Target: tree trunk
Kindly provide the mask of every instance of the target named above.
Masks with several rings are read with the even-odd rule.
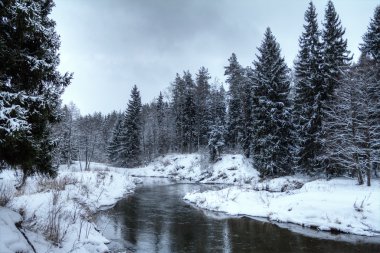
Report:
[[[361,185],[364,183],[362,172],[360,169],[361,168],[357,166],[357,170],[356,168],[357,172],[358,180],[358,184]]]
[[[371,186],[371,173],[370,168],[368,168],[366,169],[367,179],[367,186]]]

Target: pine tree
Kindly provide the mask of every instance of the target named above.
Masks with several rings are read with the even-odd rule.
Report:
[[[197,145],[196,130],[196,112],[195,95],[194,97],[195,91],[195,85],[191,75],[189,71],[184,72],[183,78],[185,85],[185,102],[183,110],[183,140],[182,138],[183,144],[183,148],[182,152],[186,152],[190,153],[194,151]]]
[[[184,151],[184,115],[183,110],[184,112],[185,105],[186,95],[185,97],[186,88],[184,80],[180,77],[178,73],[177,73],[174,81],[172,84],[172,101],[171,105],[175,126],[175,140],[176,150],[182,152]]]
[[[339,159],[335,154],[337,152],[331,152],[332,147],[327,147],[326,145],[331,144],[335,147],[334,143],[329,142],[326,138],[330,135],[329,131],[333,130],[329,125],[334,124],[335,117],[331,112],[334,103],[337,98],[333,95],[340,96],[334,92],[339,86],[342,81],[342,76],[344,69],[348,68],[351,57],[349,57],[349,51],[347,51],[347,41],[343,37],[345,30],[342,28],[341,23],[333,5],[332,1],[329,1],[325,12],[325,20],[323,24],[322,38],[323,40],[323,61],[322,68],[324,79],[324,89],[325,93],[322,99],[324,100],[323,107],[324,121],[322,122],[324,135],[325,151],[330,150],[323,155],[324,159],[323,163],[324,165],[324,169],[329,176],[338,175],[343,173],[342,167],[334,160]]]
[[[205,67],[201,67],[198,72],[196,76],[195,100],[196,112],[196,127],[197,143],[198,151],[202,147],[206,146],[208,142],[207,133],[208,133],[210,120],[208,116],[209,115],[208,110],[208,101],[210,94],[210,86],[208,80],[211,78],[208,71]]]
[[[298,167],[309,174],[315,174],[323,170],[323,139],[322,125],[323,119],[323,97],[325,93],[322,70],[321,68],[323,60],[322,55],[322,45],[320,41],[320,33],[317,22],[317,16],[314,5],[311,1],[305,15],[305,20],[304,31],[299,40],[300,49],[295,64],[295,76],[296,80],[294,106],[294,122],[297,132],[297,147],[296,154]]]
[[[160,92],[156,105],[156,113],[158,132],[158,139],[157,143],[158,147],[157,146],[157,151],[159,155],[165,154],[168,151],[165,124],[164,125],[165,115],[165,104],[164,102],[162,93]]]
[[[116,165],[118,164],[120,160],[121,146],[121,139],[120,141],[122,126],[122,119],[118,119],[114,128],[113,129],[112,136],[107,148],[108,159],[111,163]]]
[[[221,155],[225,146],[226,126],[226,93],[222,85],[219,86],[215,84],[211,87],[210,96],[208,104],[208,110],[210,122],[208,133],[208,144],[210,159],[211,162],[215,162]]]
[[[243,152],[246,157],[249,158],[252,152],[253,138],[253,109],[253,93],[254,77],[254,73],[251,68],[247,67],[244,72],[242,84],[241,104],[242,110],[242,124],[240,141]]]
[[[373,170],[377,176],[376,168],[380,167],[380,6],[377,6],[375,10],[374,16],[371,20],[367,30],[363,37],[363,42],[360,48],[363,55],[360,65],[362,70],[362,75],[366,76],[366,80],[368,91],[368,95],[365,101],[368,105],[368,125],[367,138],[368,144],[366,145],[372,148],[368,149],[367,155],[368,161],[366,165],[368,171]],[[367,175],[367,179],[370,175],[369,171]],[[366,184],[370,184],[369,179]]]
[[[343,38],[346,30],[342,28],[341,23],[333,5],[332,1],[330,0],[327,5],[325,13],[325,21],[323,24],[322,38],[323,40],[323,68],[325,87],[326,95],[325,93],[326,99],[330,99],[333,94],[335,89],[339,84],[342,74],[342,70],[349,66],[349,61],[353,58],[349,56],[349,51],[347,51],[347,40]]]
[[[272,176],[288,175],[292,172],[291,139],[291,116],[289,96],[289,90],[290,80],[288,75],[289,70],[280,54],[280,47],[270,29],[267,27],[262,44],[258,49],[257,61],[254,62],[255,69],[253,99],[254,103],[253,112],[254,117],[253,124],[255,144],[254,147],[254,163],[263,177]]]
[[[208,110],[209,114],[210,122],[211,125],[215,124],[215,120],[219,118],[221,125],[222,125],[226,127],[226,109],[227,105],[226,100],[226,92],[224,89],[223,85],[217,84],[215,84],[211,87],[210,92],[210,96],[208,104]]]
[[[54,144],[50,137],[51,128],[50,124],[56,122],[59,118],[58,112],[60,105],[59,99],[65,88],[70,82],[71,74],[61,75],[57,70],[59,62],[59,37],[55,31],[55,22],[48,17],[54,5],[52,0],[41,1],[23,0],[8,0],[1,2],[0,16],[0,111],[6,117],[1,117],[0,124],[0,160],[15,167],[21,167],[25,176],[38,172],[52,175],[55,173],[52,167],[52,152]],[[11,121],[18,124],[10,124]]]
[[[210,127],[208,144],[210,157],[210,162],[214,162],[221,156],[225,142],[224,138],[225,134],[225,127],[219,117],[217,117],[214,122]]]
[[[229,66],[225,66],[225,74],[227,77],[226,81],[229,85],[229,95],[228,118],[228,128],[227,126],[228,134],[228,138],[227,142],[230,147],[234,149],[237,148],[240,142],[241,134],[243,128],[242,109],[241,95],[243,84],[243,70],[240,64],[238,63],[236,55],[233,53],[229,60]]]
[[[130,167],[134,167],[140,165],[141,161],[141,127],[142,123],[141,114],[142,107],[140,93],[136,85],[133,86],[131,93],[131,99],[130,99],[124,116],[123,125],[120,138],[121,144],[120,157],[121,161],[121,165]]]
[[[378,64],[380,64],[380,5],[378,6],[377,6],[374,13],[374,17],[372,18],[367,31],[364,35],[363,38],[363,43],[362,43],[360,48],[362,52],[363,53],[368,56],[372,59]]]

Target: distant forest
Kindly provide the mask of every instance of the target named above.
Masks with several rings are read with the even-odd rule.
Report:
[[[172,152],[186,153],[199,152],[206,154],[210,162],[217,162],[223,153],[241,153],[250,158],[262,177],[277,177],[297,173],[330,178],[340,176],[356,177],[359,184],[371,185],[371,176],[376,176],[380,161],[380,5],[376,8],[367,30],[363,32],[363,41],[360,45],[361,55],[358,62],[353,62],[344,37],[345,31],[336,12],[332,0],[327,3],[322,24],[318,24],[315,6],[311,1],[304,15],[304,29],[299,38],[299,51],[292,70],[286,64],[279,45],[269,27],[265,32],[252,66],[244,67],[240,65],[235,54],[231,55],[225,67],[225,75],[228,91],[219,83],[210,81],[211,77],[206,67],[201,67],[195,75],[186,70],[174,77],[168,92],[157,94],[157,99],[148,104],[142,104],[138,86],[133,87],[127,107],[123,113],[115,111],[106,115],[99,113],[82,116],[74,104],[61,106],[59,97],[72,78],[70,74],[61,75],[57,72],[59,40],[54,31],[54,22],[46,17],[50,10],[47,6],[28,5],[24,8],[34,8],[44,18],[36,20],[40,25],[29,24],[30,17],[24,17],[12,7],[11,1],[2,1],[9,4],[9,8],[2,8],[0,12],[0,79],[1,83],[0,122],[0,160],[4,166],[22,168],[26,175],[38,172],[54,174],[54,168],[59,164],[70,164],[75,160],[84,161],[83,169],[88,169],[91,162],[101,162],[124,167],[134,167],[143,165],[162,155]],[[22,30],[23,21],[34,29]],[[26,41],[19,44],[19,35]],[[39,32],[41,25],[48,28]],[[35,47],[41,51],[35,56]]]

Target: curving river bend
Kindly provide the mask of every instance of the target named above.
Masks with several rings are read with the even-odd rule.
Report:
[[[207,212],[193,207],[181,199],[185,193],[196,190],[200,191],[217,188],[218,186],[170,183],[159,180],[155,182],[147,182],[136,189],[135,193],[120,201],[112,209],[99,213],[96,218],[96,225],[111,242],[109,248],[114,252],[128,252],[149,253],[158,252],[167,253],[192,252],[196,253],[207,252],[234,252],[238,253],[285,252],[320,252],[349,253],[353,252],[370,253],[380,252],[380,237],[372,238],[342,234],[336,235],[326,232],[321,232],[301,227],[297,225],[281,224],[276,225],[268,222],[245,218],[232,217],[212,212]]]

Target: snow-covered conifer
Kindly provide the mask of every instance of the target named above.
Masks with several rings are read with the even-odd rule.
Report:
[[[208,106],[208,102],[210,94],[210,88],[209,79],[211,78],[206,67],[201,67],[198,72],[196,76],[195,98],[196,114],[196,127],[197,143],[198,151],[202,147],[206,146],[208,142],[207,135],[209,128],[210,118],[209,120]]]
[[[297,146],[296,153],[297,165],[303,171],[309,174],[315,174],[323,170],[322,158],[323,150],[323,134],[322,130],[323,114],[323,98],[325,93],[322,70],[323,57],[322,56],[322,44],[320,40],[320,32],[318,28],[316,9],[311,1],[305,15],[305,21],[304,30],[299,40],[300,47],[295,64],[295,79],[294,118],[294,122],[296,129]]]
[[[380,5],[378,6],[377,6],[374,13],[374,17],[372,18],[367,31],[364,35],[363,38],[363,43],[362,43],[360,48],[363,53],[367,55],[373,59],[379,64],[380,64]]]
[[[59,99],[65,87],[70,83],[71,75],[67,74],[62,75],[58,72],[59,56],[58,52],[60,44],[58,35],[55,31],[55,23],[49,16],[54,5],[52,0],[41,1],[23,0],[1,1],[0,19],[0,95],[2,99],[0,105],[0,160],[17,167],[21,167],[25,175],[31,174],[37,171],[43,173],[54,174],[51,158],[51,154],[54,143],[50,138],[50,128],[49,124],[54,122],[58,119]]]
[[[131,92],[131,99],[130,99],[124,116],[120,139],[120,145],[121,143],[120,152],[120,164],[125,166],[132,167],[138,166],[141,162],[141,125],[142,127],[141,118],[141,113],[142,107],[140,93],[136,85],[134,85]]]
[[[227,126],[228,133],[227,144],[232,148],[237,148],[239,145],[243,125],[242,104],[241,99],[243,83],[243,69],[239,63],[235,54],[233,53],[229,59],[229,65],[225,67],[225,74],[227,77],[226,81],[229,86],[228,121],[228,128]]]
[[[272,176],[289,175],[292,171],[291,142],[291,126],[292,128],[289,95],[290,78],[288,74],[289,70],[286,65],[284,60],[281,56],[280,47],[270,29],[267,28],[261,46],[258,48],[259,52],[257,59],[254,63],[255,68],[254,79],[253,102],[254,100],[253,113],[254,145],[253,152],[254,163],[263,177]]]

